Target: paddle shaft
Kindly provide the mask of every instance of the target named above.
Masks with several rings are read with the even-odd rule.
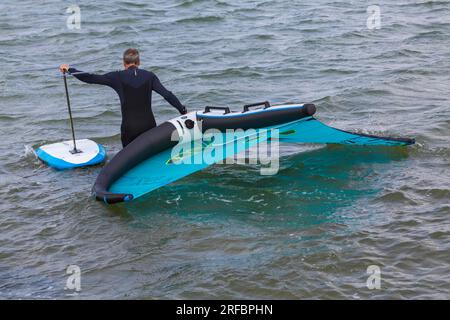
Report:
[[[63,76],[64,80],[65,90],[67,102],[68,109],[70,121],[71,129],[72,133],[73,143],[74,147],[71,153],[78,153],[81,151],[77,150],[76,145],[75,133],[74,128],[72,115],[70,101],[68,89],[66,72],[64,70]]]

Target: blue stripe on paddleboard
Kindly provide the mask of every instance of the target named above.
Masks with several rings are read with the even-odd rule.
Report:
[[[104,148],[101,144],[97,144],[99,149],[98,154],[93,158],[87,162],[78,164],[71,163],[63,160],[59,158],[54,157],[46,152],[40,148],[36,149],[36,156],[44,162],[49,166],[58,170],[63,170],[70,169],[78,167],[88,166],[98,164],[104,161],[106,157],[106,152]]]

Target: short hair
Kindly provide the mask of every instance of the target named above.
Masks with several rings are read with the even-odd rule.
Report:
[[[140,62],[139,53],[137,49],[133,48],[130,48],[126,50],[123,55],[123,60],[125,64],[137,64]]]

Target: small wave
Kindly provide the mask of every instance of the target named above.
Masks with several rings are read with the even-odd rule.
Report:
[[[12,116],[4,115],[0,115],[0,121],[6,121],[4,122],[11,121],[15,121],[21,119],[25,118],[23,117],[25,116]]]
[[[346,107],[342,104],[337,102],[334,96],[326,96],[311,102],[317,105],[319,107],[322,114],[328,113],[332,113],[333,114],[337,111],[339,110],[344,111]]]
[[[209,79],[219,79],[225,77],[262,77],[261,73],[260,73],[249,67],[244,67],[240,68],[230,68],[210,73],[205,73],[201,75],[200,74],[200,78]]]
[[[88,118],[99,117],[118,117],[119,115],[119,114],[113,111],[109,110],[106,110],[94,116]]]
[[[420,51],[408,49],[398,49],[400,50],[396,50],[386,51],[380,54],[373,57],[375,59],[384,59],[402,57],[416,57],[422,55],[422,52]]]
[[[434,30],[432,31],[422,32],[416,35],[410,37],[405,40],[406,43],[424,39],[435,40],[447,40],[449,35],[439,30]]]
[[[420,194],[427,197],[430,197],[436,200],[450,199],[450,191],[449,189],[437,188],[431,188],[429,189],[416,189],[415,191]]]
[[[186,1],[183,1],[179,4],[178,4],[173,7],[182,8],[189,8],[199,3],[203,3],[206,1],[202,0],[184,0]]]
[[[248,37],[251,38],[259,40],[270,40],[275,38],[276,37],[272,34],[256,34],[258,35],[253,35]]]
[[[148,4],[144,2],[145,3],[141,3],[133,1],[121,1],[117,4],[120,5],[122,5],[126,7],[143,8],[147,7]]]
[[[413,206],[418,204],[417,203],[406,195],[404,192],[398,191],[393,191],[385,194],[375,199],[374,202],[386,203],[394,203],[402,205],[409,205]]]
[[[436,74],[436,72],[432,70],[423,69],[403,68],[402,69],[398,69],[392,70],[392,72],[390,73],[397,75],[411,75],[424,76],[428,76]]]
[[[446,231],[433,231],[435,232],[431,232],[429,235],[430,238],[436,240],[444,240],[449,238],[450,236],[450,232]]]
[[[236,15],[234,14],[239,14],[246,17],[250,17],[249,16],[245,14],[249,13],[253,15],[260,10],[255,7],[238,7],[240,8],[236,8],[228,12],[231,14]]]
[[[131,25],[127,26],[125,26],[115,27],[111,30],[108,32],[106,36],[113,36],[126,35],[130,35],[130,33],[136,34],[137,35],[141,33],[141,31],[137,28]]]
[[[347,70],[335,68],[326,68],[328,69],[324,69],[320,70],[320,73],[327,74],[339,74],[344,75],[357,73],[359,71],[351,70]]]
[[[45,166],[41,160],[38,157],[35,151],[35,149],[36,149],[42,145],[47,144],[45,143],[46,142],[34,145],[24,145],[23,154],[20,156],[21,160],[19,166],[17,166],[17,162],[14,164],[16,169],[22,167],[40,167],[44,167]]]
[[[29,145],[24,145],[24,157],[27,157],[32,155],[36,157],[36,154],[34,150],[33,146]]]
[[[324,97],[316,100],[313,102],[319,104],[324,103],[329,103],[329,105],[332,101],[332,97],[330,96],[326,96]]]
[[[116,145],[116,142],[119,147],[120,148],[120,139],[121,135],[120,134],[116,134],[114,135],[109,136],[105,136],[93,137],[92,139],[99,143],[103,144],[104,145]],[[118,152],[120,149],[117,149]],[[115,149],[114,147],[113,152]]]
[[[73,119],[78,122],[83,123],[86,121],[95,120],[93,119],[99,118],[103,119],[106,117],[115,118],[119,119],[119,115],[115,112],[110,110],[107,110],[94,115],[84,116],[74,116]],[[67,116],[63,114],[60,114],[62,118],[56,119],[55,118],[49,119],[45,119],[37,121],[35,122],[37,123],[45,125],[54,124],[64,123],[65,124],[68,120]]]
[[[216,22],[224,20],[224,18],[220,16],[211,15],[209,16],[201,16],[189,18],[186,18],[175,21],[177,23],[187,24],[194,23],[205,23]]]
[[[109,23],[113,25],[117,25],[117,24],[121,25],[121,28],[126,26],[135,25],[138,23],[139,23],[140,19],[137,17],[132,16],[126,17],[128,16],[122,16],[124,17],[119,17],[116,19],[110,20]]]
[[[438,13],[442,15],[447,14],[448,14],[449,11],[450,13],[450,9],[447,5],[447,7],[435,8],[430,9],[428,12],[429,13]]]
[[[338,37],[346,39],[353,38],[367,38],[369,34],[365,31],[349,31],[351,32],[346,32],[342,34],[339,36]]]
[[[304,33],[319,33],[323,31],[319,28],[303,28],[298,30],[301,32]]]
[[[369,88],[366,88],[358,90],[358,94],[366,94],[370,96],[383,96],[392,94],[392,92],[390,90],[386,89],[379,89]]]
[[[448,6],[448,1],[440,1],[430,0],[428,1],[419,2],[409,3],[411,2],[397,4],[397,6],[402,7],[429,7],[427,8],[438,6]]]

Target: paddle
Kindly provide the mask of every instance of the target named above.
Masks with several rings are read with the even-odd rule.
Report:
[[[74,128],[72,115],[70,101],[68,89],[66,72],[68,71],[64,70],[63,73],[63,77],[64,81],[65,89],[66,96],[68,109],[70,120],[72,135],[73,143],[74,147],[73,150],[70,151],[71,154],[81,153],[82,151],[77,149],[76,144],[75,133]]]

